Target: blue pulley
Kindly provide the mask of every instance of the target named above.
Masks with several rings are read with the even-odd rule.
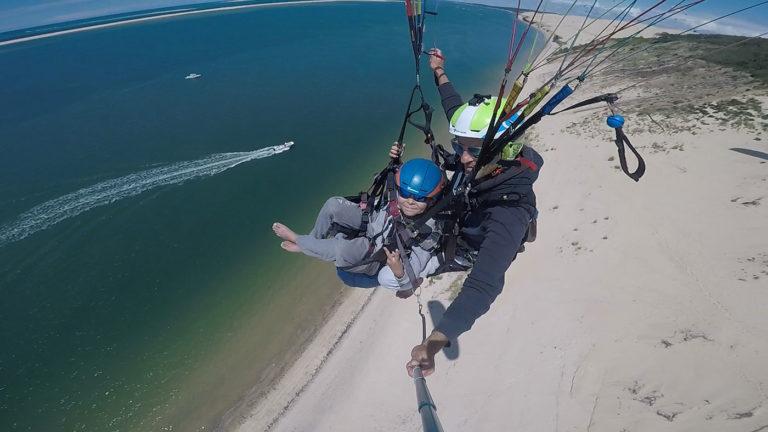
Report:
[[[624,123],[624,119],[622,116],[618,115],[612,115],[607,118],[607,125],[612,128],[616,129],[622,127]]]

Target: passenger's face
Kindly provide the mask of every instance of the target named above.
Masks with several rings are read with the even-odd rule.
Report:
[[[482,147],[483,139],[479,138],[455,137],[455,142],[461,147],[460,160],[464,167],[465,173],[468,174],[472,171],[477,161],[477,157],[471,153],[476,152]],[[455,151],[459,149],[455,147]],[[459,154],[458,150],[456,154]]]
[[[397,203],[402,213],[409,217],[413,217],[422,213],[426,210],[427,204],[426,202],[419,202],[411,198],[403,198],[398,193],[397,199]]]

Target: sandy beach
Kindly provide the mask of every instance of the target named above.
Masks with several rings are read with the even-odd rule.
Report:
[[[539,211],[538,239],[519,255],[507,273],[504,293],[458,342],[437,356],[437,369],[426,379],[445,431],[768,431],[768,261],[768,207],[764,201],[768,184],[768,118],[762,107],[768,106],[768,91],[744,74],[697,62],[621,93],[620,107],[626,110],[625,131],[648,164],[646,175],[637,184],[621,173],[604,103],[547,117],[525,137],[542,154],[546,162],[536,187]],[[237,431],[421,431],[413,382],[404,369],[412,347],[422,341],[417,299],[399,300],[390,291],[349,290],[349,298],[277,386],[247,414],[234,413],[230,423]],[[435,277],[423,286],[421,296],[429,331],[462,283],[463,273]],[[630,73],[587,80],[567,102],[573,103],[643,81]],[[564,41],[576,33],[584,17],[567,17],[555,33]],[[524,92],[555,73],[558,63],[541,68]],[[560,17],[547,15],[536,23],[545,31],[553,31]],[[727,104],[751,107],[743,118],[724,108]],[[603,27],[597,23],[581,36],[588,41]],[[649,70],[657,66],[647,58],[636,69]],[[650,37],[664,29],[648,29],[644,35]],[[682,109],[692,103],[698,110]]]

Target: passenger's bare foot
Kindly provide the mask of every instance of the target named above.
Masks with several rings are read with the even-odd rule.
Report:
[[[277,223],[273,223],[272,228],[276,235],[284,240],[287,240],[288,242],[295,243],[298,235],[286,226],[280,223],[275,222]]]
[[[285,242],[281,242],[280,246],[285,250],[291,252],[300,252],[300,250],[299,246],[295,243],[288,241],[283,241]]]

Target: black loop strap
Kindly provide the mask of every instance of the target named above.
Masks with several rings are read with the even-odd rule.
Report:
[[[439,153],[435,149],[434,135],[431,129],[431,123],[434,110],[425,100],[423,94],[418,84],[413,87],[397,141],[396,142],[399,148],[402,149],[403,141],[407,123],[422,131],[425,136],[424,142],[428,144],[432,149],[433,157],[433,161],[440,166],[440,161],[436,158]],[[411,118],[419,112],[424,112],[424,124],[419,124]],[[415,100],[418,100],[418,108],[412,109]],[[395,163],[400,164],[399,157]]]
[[[628,138],[623,132],[622,128],[618,127],[616,130],[616,141],[615,141],[618,151],[621,167],[624,173],[637,182],[644,175],[645,169],[645,164],[643,159],[641,156],[632,145]],[[637,158],[638,166],[634,172],[629,172],[627,165],[624,146],[625,144]]]
[[[431,127],[431,121],[434,110],[431,106],[426,103],[427,102],[422,101],[420,108],[409,113],[406,118],[408,123],[420,130],[427,136],[432,136]],[[411,120],[411,117],[420,111],[424,111],[425,120],[423,125],[417,123]]]
[[[419,85],[417,83],[412,89],[408,104],[399,135],[397,140],[398,144],[402,144],[403,138],[404,138],[406,125],[409,123],[413,124],[415,123],[410,122],[410,117],[418,112],[423,110],[425,106],[429,107],[424,100],[423,94]],[[412,109],[417,93],[419,98],[418,108]],[[431,113],[430,116],[431,119]]]

